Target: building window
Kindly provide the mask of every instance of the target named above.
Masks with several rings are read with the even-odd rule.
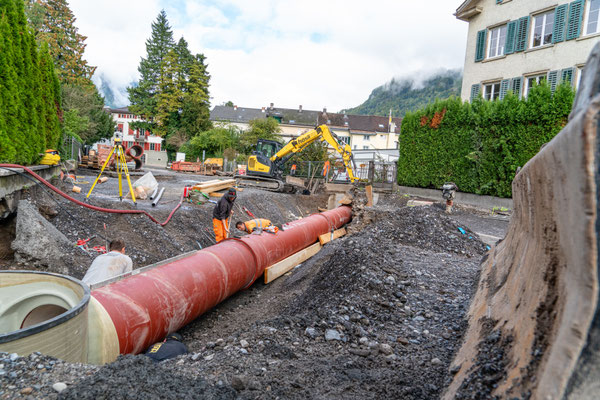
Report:
[[[488,84],[484,85],[484,96],[485,100],[497,100],[500,94],[500,89],[501,83],[499,82],[495,82]]]
[[[600,10],[600,0],[592,0],[588,2],[587,22],[586,27],[586,35],[593,34],[599,32],[599,23],[598,25]]]
[[[363,145],[363,149],[365,150],[369,149],[369,146]]]
[[[368,135],[363,135],[363,140],[368,141],[370,140],[370,136]]]
[[[357,149],[357,145],[354,145],[354,149]]]
[[[117,132],[123,133],[123,124],[118,124],[117,127]]]
[[[155,144],[154,143],[150,143],[150,150],[155,150]]]
[[[491,58],[501,56],[505,54],[505,46],[506,40],[507,26],[506,25],[490,30],[490,37],[488,54],[488,58]]]
[[[350,144],[350,137],[343,136],[339,136],[340,141],[348,145]]]
[[[554,26],[555,13],[554,10],[549,12],[534,16],[533,30],[532,37],[531,47],[533,48],[543,46],[552,43],[552,38]]]
[[[547,74],[543,74],[543,75],[530,76],[526,78],[526,86],[525,93],[528,95],[533,86],[539,85],[546,81]]]

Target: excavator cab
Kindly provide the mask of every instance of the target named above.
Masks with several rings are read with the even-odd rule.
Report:
[[[271,159],[283,146],[282,144],[276,141],[264,139],[258,139],[255,150],[248,160],[247,173],[248,175],[263,176],[272,178],[276,176],[277,172],[273,166]]]
[[[275,154],[282,148],[282,144],[276,141],[264,139],[258,139],[258,140],[254,154],[257,155],[261,155],[269,159]]]

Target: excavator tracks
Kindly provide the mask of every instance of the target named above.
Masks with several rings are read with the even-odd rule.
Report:
[[[234,178],[238,181],[238,185],[242,187],[250,187],[275,192],[279,192],[290,193],[294,191],[293,186],[289,185],[282,181],[277,179],[272,178],[260,177],[244,175],[235,175]]]

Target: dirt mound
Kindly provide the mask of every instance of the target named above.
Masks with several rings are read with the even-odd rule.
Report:
[[[101,368],[95,374],[80,381],[67,389],[60,394],[59,399],[96,399],[100,398],[113,399],[199,399],[236,399],[236,393],[231,387],[222,383],[218,385],[208,384],[203,378],[182,375],[172,368],[160,363],[155,363],[144,355],[134,356],[129,355],[119,357],[116,361]]]
[[[115,363],[92,369],[57,361],[39,383],[30,375],[10,381],[12,386],[6,394],[17,398],[23,387],[38,385],[34,392],[52,396],[52,384],[59,379],[68,384],[68,389],[60,395],[65,398],[143,398],[192,396],[201,398],[282,399],[326,398],[331,399],[378,399],[382,398],[437,399],[451,378],[448,371],[452,357],[461,342],[465,326],[464,317],[478,273],[479,259],[486,247],[465,228],[465,235],[459,232],[458,225],[434,208],[392,208],[386,207],[364,208],[353,234],[328,244],[315,256],[288,275],[268,285],[258,282],[248,289],[236,294],[180,331],[192,353],[154,365],[143,356],[120,357]],[[290,209],[288,196],[274,199],[269,206],[273,215]],[[302,212],[309,206],[299,201],[315,202],[313,198],[301,196],[296,204]],[[246,204],[259,199],[252,195]]]

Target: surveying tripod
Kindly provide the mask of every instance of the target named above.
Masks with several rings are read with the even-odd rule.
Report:
[[[128,168],[126,163],[125,152],[120,138],[114,138],[114,145],[102,167],[100,172],[90,189],[86,197],[86,201],[88,199],[98,181],[101,178],[102,174],[106,167],[110,162],[114,153],[115,161],[115,165],[118,176],[119,193],[119,197],[121,201],[123,200],[122,185],[122,174],[125,174],[132,199],[134,204],[137,205],[133,188],[130,179]]]

